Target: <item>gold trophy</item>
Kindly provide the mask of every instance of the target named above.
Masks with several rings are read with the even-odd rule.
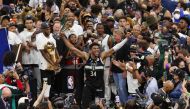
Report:
[[[54,44],[49,42],[45,45],[44,49],[45,49],[50,60],[54,63],[59,63],[61,61],[61,57],[58,55],[56,55],[55,48]],[[56,65],[53,65],[49,63],[48,68],[48,70],[52,70],[56,72],[54,73],[56,73],[60,72],[61,68],[60,65],[54,64]]]

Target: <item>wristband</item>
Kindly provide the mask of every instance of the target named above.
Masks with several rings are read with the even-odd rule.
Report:
[[[127,41],[127,39],[124,39],[123,41],[117,44],[113,47],[114,51],[118,51]]]

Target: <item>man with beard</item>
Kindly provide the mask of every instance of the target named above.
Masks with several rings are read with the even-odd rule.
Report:
[[[79,25],[74,22],[75,21],[75,17],[74,13],[71,12],[67,14],[67,20],[64,26],[64,29],[66,37],[68,37],[71,33],[77,35],[78,36],[82,34],[83,34],[83,28]]]
[[[77,1],[79,0],[70,0],[66,3],[66,7],[70,7],[68,8],[74,13],[76,13],[80,11],[80,8],[82,8],[79,2]]]
[[[152,0],[152,11],[155,12],[156,16],[157,14],[159,18],[160,16],[160,19],[163,19],[164,17],[169,18],[171,18],[171,14],[168,10],[163,7],[162,8],[161,1],[162,0]]]
[[[39,57],[40,61],[40,65],[38,66],[40,66],[41,74],[41,79],[45,78],[49,79],[47,80],[48,86],[49,84],[51,88],[51,86],[54,82],[54,77],[55,73],[59,72],[60,68],[59,67],[60,60],[61,60],[58,54],[56,47],[56,41],[53,37],[50,31],[50,27],[48,23],[47,22],[43,22],[41,25],[41,27],[42,33],[37,34],[36,38],[37,48],[40,52]]]
[[[106,58],[110,56],[115,52],[121,48],[127,41],[127,38],[122,41],[109,50],[105,52],[100,53],[100,45],[97,43],[92,43],[89,48],[91,48],[90,49],[89,53],[81,51],[73,46],[67,39],[64,34],[64,33],[61,34],[62,38],[64,41],[67,47],[75,54],[82,59],[85,64],[84,68],[85,72],[85,84],[83,90],[82,101],[82,105],[84,109],[88,108],[90,102],[92,101],[97,97],[103,98],[104,96],[104,82],[103,78],[104,70],[104,63]]]

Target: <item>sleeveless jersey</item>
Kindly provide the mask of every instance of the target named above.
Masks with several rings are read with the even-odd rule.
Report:
[[[87,61],[85,66],[84,67],[85,74],[86,78],[85,84],[91,86],[95,88],[102,87],[104,84],[103,76],[104,74],[104,65],[101,59],[99,58],[98,58],[95,60],[90,57],[89,58]]]

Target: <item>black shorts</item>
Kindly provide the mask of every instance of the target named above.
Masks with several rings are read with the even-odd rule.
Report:
[[[87,109],[90,103],[95,100],[96,97],[103,98],[104,98],[104,84],[103,83],[97,87],[97,85],[95,86],[91,84],[87,83],[84,85],[82,97],[82,105],[83,109]]]

